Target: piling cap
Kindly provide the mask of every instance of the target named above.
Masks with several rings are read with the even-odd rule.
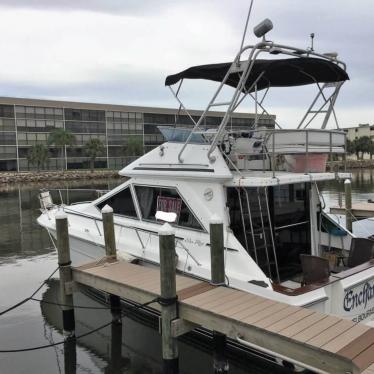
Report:
[[[170,224],[166,223],[165,222],[159,231],[159,235],[168,236],[176,234],[174,229]]]
[[[107,204],[102,208],[101,213],[113,213],[113,211],[112,207],[111,207]]]
[[[213,215],[210,220],[210,224],[223,224],[223,222],[222,218],[217,215]]]
[[[56,213],[55,218],[57,220],[67,219],[68,218],[67,214],[63,211],[60,211]]]
[[[350,179],[346,179],[344,182],[344,184],[351,184],[351,180]]]

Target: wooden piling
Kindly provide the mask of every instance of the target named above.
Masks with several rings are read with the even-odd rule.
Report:
[[[68,228],[68,221],[67,216],[64,212],[56,213],[56,224],[57,244],[58,258],[60,282],[60,297],[62,306],[63,322],[63,326],[64,334],[68,336],[75,336],[75,324],[73,300],[72,292],[67,292],[67,284],[71,284],[72,278],[70,252]]]
[[[64,347],[64,374],[76,374],[77,370],[77,359],[76,344],[76,340],[75,336],[73,336],[66,338],[63,345]]]
[[[160,281],[161,295],[160,299],[161,309],[162,352],[163,356],[163,374],[177,374],[179,369],[178,356],[178,347],[176,338],[172,337],[171,326],[171,322],[177,318],[176,278],[175,249],[175,238],[174,231],[170,225],[165,223],[159,232],[160,266]]]
[[[116,257],[116,253],[115,234],[114,227],[113,210],[109,205],[105,205],[101,211],[102,215],[103,222],[104,236],[105,244],[106,256],[111,256]]]
[[[220,285],[225,284],[225,276],[224,253],[224,243],[223,224],[222,220],[218,217],[213,217],[210,222],[210,241],[211,263],[211,283],[214,285]]]
[[[351,181],[347,178],[344,183],[345,193],[345,199],[346,219],[346,227],[351,233],[353,229],[352,226],[352,192]]]
[[[113,209],[109,205],[105,205],[101,211],[102,215],[104,235],[105,247],[106,256],[116,259],[116,250],[115,233],[114,226]],[[117,324],[122,324],[121,311],[121,302],[119,296],[109,294],[109,301],[113,322]]]
[[[229,366],[228,361],[225,355],[226,343],[226,335],[216,331],[213,331],[213,365],[214,373],[217,374],[227,374],[229,371]]]

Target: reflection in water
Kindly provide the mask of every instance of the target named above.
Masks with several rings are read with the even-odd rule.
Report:
[[[136,312],[131,318],[125,318],[122,327],[113,325],[81,339],[40,351],[22,353],[22,357],[15,355],[0,355],[0,373],[14,374],[34,372],[53,374],[70,373],[133,373],[161,373],[161,350],[157,319],[150,320]],[[39,214],[39,203],[37,196],[40,188],[78,188],[111,189],[123,181],[119,179],[109,181],[59,182],[52,184],[39,184],[17,185],[10,187],[0,186],[0,310],[3,310],[31,294],[56,267],[57,259],[46,232],[37,225],[36,219]],[[1,318],[0,349],[9,349],[53,343],[62,340],[62,314],[58,306],[29,302]],[[212,344],[209,336],[188,334],[180,340],[180,366],[182,374],[197,373],[212,373]],[[276,373],[274,366],[246,354],[241,354],[231,348],[227,352],[231,374],[258,373]],[[77,334],[83,334],[111,320],[110,312],[105,309],[92,310],[76,309]],[[373,187],[374,175],[372,170],[360,170],[353,173],[353,201],[365,201],[370,198],[374,199]],[[321,189],[328,205],[336,204],[344,189],[343,182],[331,181],[322,185]],[[64,192],[61,196],[64,202],[95,199],[96,195],[85,192]],[[54,302],[58,301],[58,284],[53,280],[44,291],[43,299]],[[78,292],[74,297],[76,305],[103,306],[101,302]],[[59,203],[60,195],[54,191],[53,200]]]
[[[46,184],[37,184],[33,183],[26,186],[20,184],[9,187],[0,186],[0,201],[1,205],[0,214],[0,235],[1,239],[0,254],[0,263],[13,261],[17,258],[24,258],[49,253],[54,250],[52,246],[46,230],[41,229],[36,220],[40,212],[39,210],[40,206],[38,198],[38,193],[41,188],[46,188]],[[48,188],[55,189],[59,188],[64,189],[60,195],[57,190],[51,192],[53,199],[56,203],[60,203],[61,197],[64,203],[70,203],[87,200],[92,200],[98,197],[96,192],[89,193],[86,191],[69,191],[69,188],[90,189],[112,189],[124,180],[114,179],[108,182],[101,180],[82,184],[82,180],[79,185],[77,182],[56,182],[48,184]]]
[[[352,202],[367,202],[368,199],[374,199],[374,169],[362,169],[352,171]],[[320,188],[326,202],[327,207],[334,205],[339,205],[339,202],[344,204],[344,180],[338,181],[333,180],[333,181],[324,182],[319,184]]]

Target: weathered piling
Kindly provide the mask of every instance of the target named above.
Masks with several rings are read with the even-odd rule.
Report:
[[[211,284],[216,285],[225,285],[224,243],[223,221],[218,217],[213,217],[210,222],[210,240],[211,262]],[[224,354],[226,345],[226,336],[213,330],[213,367],[216,374],[228,373],[228,364]]]
[[[64,374],[76,374],[77,368],[77,364],[76,343],[76,338],[74,337],[68,337],[64,342]]]
[[[74,336],[75,332],[75,324],[73,300],[73,296],[71,291],[68,291],[69,283],[71,286],[72,278],[70,251],[68,229],[68,219],[66,213],[61,212],[56,215],[56,225],[57,241],[58,259],[60,282],[60,291],[63,319],[63,327],[64,333],[68,336]]]
[[[163,358],[163,374],[177,374],[179,369],[178,356],[178,351],[177,338],[172,336],[171,327],[171,322],[177,318],[176,276],[175,251],[175,238],[174,231],[170,225],[165,223],[159,231],[160,265],[160,281],[161,295],[160,299],[161,309],[162,352]]]
[[[105,205],[101,211],[102,215],[103,223],[104,236],[106,256],[116,259],[116,252],[115,233],[114,226],[113,209],[109,205]],[[118,324],[122,323],[121,314],[121,306],[120,297],[115,295],[109,294],[109,300],[113,321]]]
[[[222,220],[218,217],[213,217],[210,222],[210,241],[211,263],[211,283],[215,285],[220,285],[225,284],[225,276],[224,253],[224,243],[223,224]]]
[[[345,200],[346,220],[346,227],[351,233],[352,231],[352,192],[351,181],[347,178],[344,183],[345,193]]]
[[[103,223],[104,236],[105,244],[106,256],[112,256],[116,257],[116,253],[115,234],[114,227],[113,210],[109,205],[105,205],[101,211],[102,215]]]
[[[217,374],[227,374],[229,371],[229,366],[228,361],[225,355],[226,343],[226,335],[223,334],[216,331],[213,331],[213,365],[214,373]]]
[[[110,359],[107,366],[104,371],[105,374],[112,374],[123,373],[124,369],[129,363],[128,359],[122,357],[122,326],[112,322],[111,329],[111,336],[110,355]]]

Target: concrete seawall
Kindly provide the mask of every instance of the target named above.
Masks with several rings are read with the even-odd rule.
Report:
[[[52,171],[30,172],[0,172],[0,184],[7,184],[23,182],[30,182],[53,181],[75,180],[82,179],[92,179],[111,178],[115,178],[120,177],[118,174],[118,170],[96,170],[92,172],[88,170],[69,170],[64,172],[60,171]]]

